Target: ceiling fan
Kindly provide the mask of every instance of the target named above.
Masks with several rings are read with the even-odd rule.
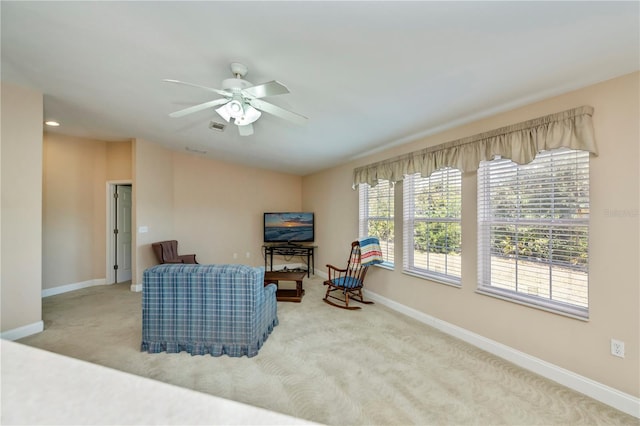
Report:
[[[222,89],[217,89],[171,79],[163,79],[164,82],[180,84],[200,88],[220,95],[222,98],[217,99],[183,109],[169,114],[172,118],[180,117],[213,107],[219,106],[215,111],[224,119],[237,125],[240,136],[247,136],[253,134],[253,123],[265,112],[281,118],[286,119],[298,124],[305,124],[308,118],[262,100],[262,98],[289,93],[288,87],[279,82],[274,80],[263,84],[255,85],[243,79],[249,69],[243,64],[234,62],[230,64],[231,71],[234,77],[222,80]]]

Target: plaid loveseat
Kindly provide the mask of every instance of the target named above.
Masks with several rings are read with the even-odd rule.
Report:
[[[185,351],[193,355],[210,354],[214,356],[228,355],[232,357],[255,356],[277,323],[276,284],[264,285],[264,268],[238,265],[162,264],[146,269],[143,274],[142,319],[142,339],[141,350],[151,353],[163,352],[174,353]]]

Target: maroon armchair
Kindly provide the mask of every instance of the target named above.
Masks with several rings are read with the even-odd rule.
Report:
[[[199,264],[197,263],[195,254],[178,255],[178,244],[177,240],[169,240],[153,243],[152,247],[160,264],[169,263]]]

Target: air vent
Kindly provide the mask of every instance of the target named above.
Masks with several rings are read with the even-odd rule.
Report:
[[[211,121],[209,125],[209,128],[213,130],[220,131],[220,132],[224,131],[224,130],[226,126],[225,124],[213,121]]]
[[[185,147],[185,149],[186,151],[195,153],[200,154],[207,154],[207,151],[203,150],[196,149],[188,147]]]

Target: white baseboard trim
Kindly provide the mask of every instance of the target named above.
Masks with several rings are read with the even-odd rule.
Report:
[[[130,287],[130,290],[133,292],[141,292],[143,288],[142,284],[134,284],[132,283]]]
[[[637,418],[640,418],[640,399],[598,382],[532,356],[500,343],[406,306],[367,290],[365,290],[367,298],[433,327],[443,332],[466,342],[526,369],[538,374]]]
[[[93,286],[102,285],[106,285],[106,281],[105,277],[100,279],[96,279],[75,283],[65,285],[47,289],[43,289],[41,294],[43,298],[76,290]]]
[[[38,321],[38,322],[20,327],[0,333],[0,338],[11,341],[16,340],[38,333],[42,332],[44,329],[44,325],[43,321]]]

